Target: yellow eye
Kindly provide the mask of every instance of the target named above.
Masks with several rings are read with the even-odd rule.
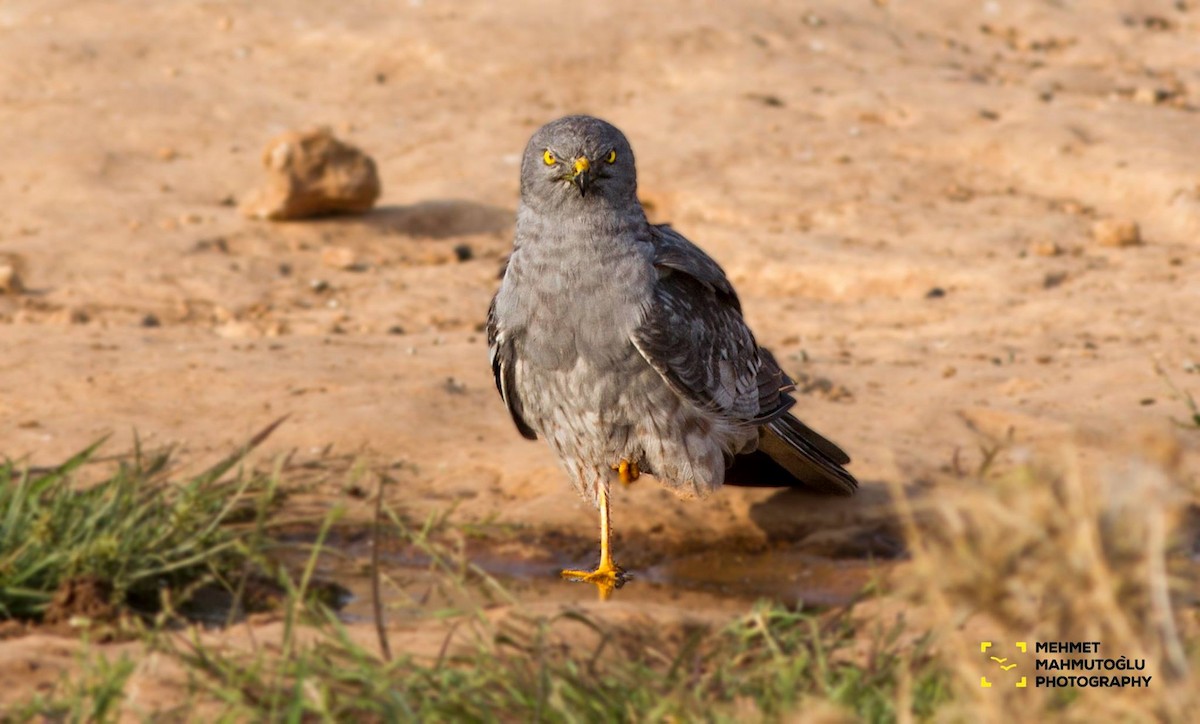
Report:
[[[610,151],[606,158],[606,162],[610,164],[614,163],[617,157],[617,153],[615,149]]]
[[[546,150],[543,155],[543,160],[546,165],[551,166],[557,163],[557,161],[554,155],[550,150]]]

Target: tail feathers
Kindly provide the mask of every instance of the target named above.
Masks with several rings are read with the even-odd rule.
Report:
[[[758,450],[753,453],[736,457],[732,465],[726,472],[725,483],[729,485],[760,487],[805,487],[821,492],[842,495],[852,495],[858,487],[857,480],[841,466],[850,462],[849,456],[837,446],[790,415],[784,415],[761,427]]]

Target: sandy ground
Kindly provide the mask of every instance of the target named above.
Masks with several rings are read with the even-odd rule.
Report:
[[[759,338],[805,386],[798,414],[850,451],[864,490],[855,500],[825,501],[790,492],[727,490],[707,502],[681,504],[647,480],[617,498],[614,516],[630,560],[648,566],[670,551],[720,550],[721,541],[778,541],[823,553],[879,553],[890,544],[886,490],[978,458],[979,431],[1037,443],[1082,429],[1121,432],[1186,414],[1155,372],[1156,361],[1183,387],[1196,390],[1200,307],[1200,8],[1189,2],[888,1],[601,3],[484,2],[194,2],[10,0],[0,9],[0,254],[19,265],[27,292],[0,296],[0,453],[52,464],[108,432],[110,453],[129,448],[134,431],[152,444],[181,443],[185,459],[214,461],[276,417],[290,414],[262,455],[358,456],[374,464],[408,461],[391,503],[417,512],[457,505],[456,515],[591,538],[595,515],[572,495],[547,449],[519,438],[493,388],[481,326],[512,231],[519,153],[535,127],[569,111],[599,114],[627,132],[638,158],[642,195],[653,211],[708,250],[729,271]],[[377,159],[385,190],[376,211],[361,217],[278,224],[243,219],[235,206],[260,180],[259,149],[279,131],[324,123]],[[1145,243],[1119,248],[1097,245],[1090,227],[1109,217],[1137,222]],[[327,247],[350,248],[361,266],[348,272],[321,263]],[[582,554],[575,543],[547,564]]]

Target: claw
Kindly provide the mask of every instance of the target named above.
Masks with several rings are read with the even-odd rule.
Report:
[[[596,586],[600,600],[604,601],[609,599],[613,591],[622,587],[630,578],[622,568],[614,564],[610,558],[607,566],[602,562],[594,571],[587,571],[568,569],[561,572],[563,578],[570,581],[591,583]]]
[[[617,472],[621,483],[626,486],[639,479],[640,475],[639,467],[637,461],[630,461],[622,459],[619,464],[615,464],[610,467]]]

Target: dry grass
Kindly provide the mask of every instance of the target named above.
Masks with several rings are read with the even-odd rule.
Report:
[[[1196,513],[1199,499],[1195,477],[1185,474],[1179,442],[1166,431],[1145,434],[1128,454],[1087,452],[1082,445],[1062,450],[1056,462],[1025,463],[953,481],[917,502],[901,498],[913,554],[913,575],[909,592],[930,620],[937,620],[938,658],[956,673],[955,698],[941,713],[987,723],[1053,717],[1073,721],[1187,721],[1200,704],[1200,641],[1197,636],[1197,595],[1200,591],[1200,563],[1197,559]],[[1034,670],[1035,641],[1101,642],[1100,658],[1146,659],[1146,671],[1099,673],[1151,675],[1150,688],[1035,688],[1033,676],[1058,673]],[[1018,661],[1017,641],[1028,641],[1029,653],[1018,666],[1029,674],[1029,688],[1017,689],[980,650],[981,640],[994,641],[996,655]],[[981,674],[997,681],[991,689],[980,686]]]

